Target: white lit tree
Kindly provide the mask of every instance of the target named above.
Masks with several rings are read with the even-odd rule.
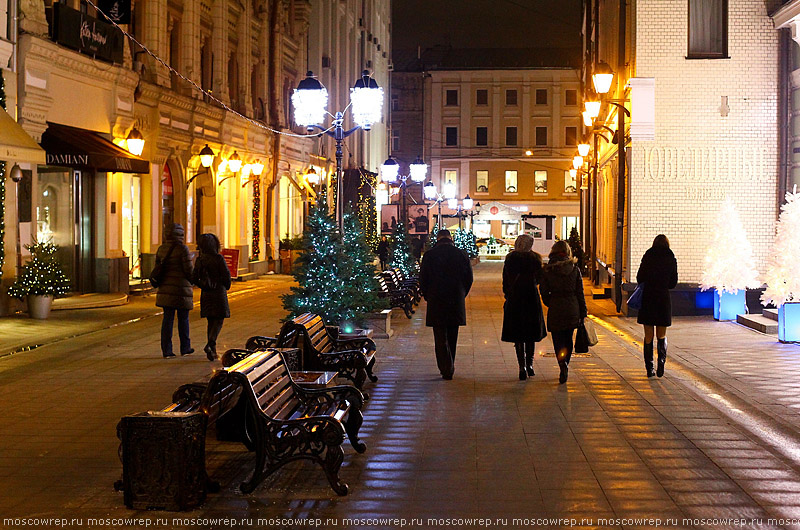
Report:
[[[701,276],[701,288],[705,290],[713,288],[720,292],[736,293],[736,291],[759,287],[758,273],[754,265],[753,251],[740,217],[731,199],[726,198],[712,228],[711,241],[705,259],[704,269]]]
[[[762,301],[765,305],[771,303],[779,306],[786,302],[795,302],[800,301],[800,269],[798,265],[800,261],[800,207],[800,196],[795,187],[795,191],[786,193],[786,202],[781,208],[781,213],[776,229],[776,237],[766,273],[766,279],[767,287],[762,296]]]

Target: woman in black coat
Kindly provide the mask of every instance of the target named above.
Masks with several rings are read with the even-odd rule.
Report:
[[[581,275],[566,241],[561,240],[554,244],[549,255],[549,263],[544,265],[540,288],[542,301],[548,306],[547,327],[551,333],[553,343],[560,370],[559,383],[566,383],[568,376],[568,366],[573,349],[573,332],[580,325],[587,314]]]
[[[519,379],[524,380],[535,375],[532,364],[536,342],[541,341],[547,334],[538,287],[538,281],[542,268],[542,257],[537,253],[532,251],[533,238],[524,233],[516,239],[513,251],[506,256],[503,271],[503,291],[505,296],[503,325],[501,337],[502,342],[514,342],[519,368]]]
[[[231,278],[230,273],[223,257],[220,253],[220,242],[214,234],[207,233],[200,236],[198,243],[200,254],[195,264],[193,279],[193,283],[201,288],[201,318],[207,318],[207,343],[204,349],[209,360],[213,361],[217,359],[216,348],[216,341],[223,325],[224,319],[230,317],[230,313],[227,295],[227,291],[231,285]]]
[[[158,286],[156,306],[164,308],[161,332],[161,346],[163,358],[169,358],[175,356],[172,350],[172,337],[174,320],[177,312],[181,355],[187,355],[195,352],[190,343],[188,313],[193,307],[193,292],[191,283],[192,271],[192,264],[188,248],[184,243],[184,228],[178,223],[172,225],[167,236],[167,242],[159,247],[156,254],[156,262],[162,266],[162,276]]]
[[[636,321],[644,326],[644,340],[643,351],[645,365],[648,377],[663,376],[667,353],[666,328],[671,325],[671,303],[669,290],[674,288],[677,284],[678,279],[676,258],[670,248],[668,238],[662,234],[656,237],[651,248],[646,251],[642,259],[637,275],[637,281],[643,288],[641,308]],[[657,350],[658,359],[657,372],[653,371],[653,342],[654,334],[658,341]]]

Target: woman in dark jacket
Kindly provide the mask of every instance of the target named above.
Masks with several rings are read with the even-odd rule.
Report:
[[[506,256],[503,271],[503,290],[505,298],[503,326],[500,340],[514,343],[519,367],[519,379],[524,380],[535,375],[532,364],[536,342],[541,341],[547,335],[538,288],[538,281],[542,267],[542,257],[537,253],[532,251],[533,237],[523,234],[516,239],[513,251]]]
[[[172,225],[167,238],[167,242],[159,247],[156,254],[156,262],[162,264],[163,275],[159,286],[155,305],[164,309],[161,333],[161,344],[162,354],[164,358],[175,357],[172,348],[172,336],[174,319],[177,311],[181,355],[187,355],[193,353],[190,342],[188,313],[193,307],[193,290],[190,282],[192,275],[192,265],[189,251],[184,242],[184,228],[178,223]]]
[[[636,321],[644,326],[644,340],[643,351],[645,365],[648,377],[663,376],[667,353],[666,328],[671,325],[671,303],[669,290],[676,286],[678,280],[676,259],[669,246],[669,240],[664,234],[656,236],[651,248],[646,251],[642,259],[637,275],[637,281],[643,288],[641,308]],[[657,350],[658,359],[657,372],[653,372],[653,342],[654,334],[658,341]]]
[[[559,383],[564,384],[568,377],[568,366],[573,349],[573,332],[587,315],[587,311],[583,291],[583,284],[580,272],[573,257],[569,246],[566,241],[561,240],[554,244],[549,255],[549,263],[544,265],[540,289],[542,301],[548,306],[547,327],[551,333],[554,347],[560,370]]]
[[[198,242],[199,255],[195,265],[193,276],[193,283],[202,289],[200,302],[201,318],[207,318],[207,343],[204,349],[209,360],[213,361],[217,359],[216,348],[216,341],[225,319],[230,317],[230,313],[227,295],[231,285],[231,278],[229,270],[223,257],[220,253],[220,242],[215,234],[207,233],[201,235]]]

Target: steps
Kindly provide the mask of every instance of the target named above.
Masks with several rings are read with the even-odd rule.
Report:
[[[258,278],[258,273],[252,272],[242,272],[240,271],[237,278],[234,280],[238,281],[243,282],[251,280],[254,280]]]
[[[747,314],[741,315],[737,315],[737,323],[738,323],[762,333],[778,335],[778,321],[761,315],[753,314]]]
[[[592,299],[606,299],[611,298],[613,286],[610,284],[606,285],[602,285],[598,287],[594,287],[591,289]]]

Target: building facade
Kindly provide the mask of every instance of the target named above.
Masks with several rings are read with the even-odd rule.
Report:
[[[634,281],[640,260],[657,234],[666,233],[677,258],[680,282],[695,290],[702,274],[711,224],[725,198],[730,196],[739,211],[753,247],[756,267],[763,273],[770,253],[781,185],[779,166],[778,80],[779,35],[773,26],[766,3],[750,0],[698,0],[618,3],[598,0],[586,4],[585,100],[602,100],[601,114],[585,132],[585,139],[595,147],[588,170],[590,185],[585,194],[586,216],[591,221],[586,242],[594,247],[592,252],[599,282],[612,281],[617,285],[614,296],[622,305],[621,283]],[[609,94],[597,95],[591,89],[591,76],[604,61],[615,73]],[[625,152],[624,164],[619,164],[620,140]]]
[[[129,282],[146,278],[168,226],[175,221],[184,224],[190,248],[204,231],[217,234],[224,248],[239,249],[241,273],[264,272],[278,259],[278,240],[302,234],[308,203],[315,193],[302,177],[312,165],[329,172],[333,153],[329,143],[293,126],[290,95],[309,67],[310,56],[318,63],[329,57],[325,81],[335,97],[331,106],[349,100],[349,90],[364,68],[374,69],[379,82],[387,83],[388,1],[354,0],[332,3],[321,0],[193,1],[135,0],[129,17],[119,21],[125,36],[84,1],[25,0],[11,3],[1,12],[8,20],[19,21],[19,37],[0,38],[0,52],[12,116],[47,151],[46,164],[20,162],[25,179],[6,195],[7,211],[17,217],[5,234],[7,257],[13,258],[14,240],[51,239],[61,247],[61,258],[77,292],[128,291]],[[384,123],[351,143],[348,167],[376,167],[386,152],[386,127]],[[134,130],[144,138],[144,150],[137,156],[128,151],[128,138]],[[26,259],[24,251],[19,259],[6,259],[4,285],[13,281],[15,268]],[[207,147],[215,154],[209,168],[201,164],[200,151]],[[324,42],[319,40],[321,27],[327,31]],[[18,29],[12,22],[1,27]]]

